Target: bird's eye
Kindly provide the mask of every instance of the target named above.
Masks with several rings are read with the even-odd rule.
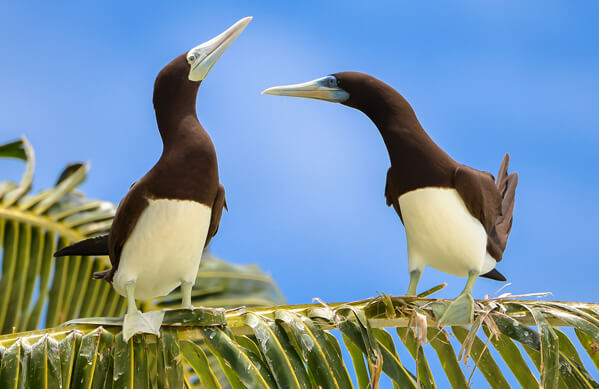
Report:
[[[195,55],[193,55],[193,54],[189,56],[188,59],[190,62],[193,62],[195,59],[196,58]]]
[[[334,78],[330,78],[329,81],[329,86],[331,87],[335,87],[336,85],[336,80]]]

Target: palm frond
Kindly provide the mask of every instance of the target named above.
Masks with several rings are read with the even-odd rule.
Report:
[[[34,168],[34,153],[26,138],[0,146],[0,157],[18,158],[27,162],[21,182],[0,181],[0,247],[2,251],[2,275],[0,283],[0,340],[0,387],[21,388],[131,388],[135,387],[240,388],[378,388],[381,380],[389,380],[395,388],[429,388],[446,387],[445,381],[455,388],[467,388],[473,375],[484,378],[492,388],[506,388],[517,383],[526,388],[599,388],[596,377],[599,364],[599,304],[528,300],[529,296],[509,296],[477,301],[475,321],[471,327],[439,327],[436,319],[448,301],[426,297],[444,287],[440,285],[416,297],[387,296],[349,303],[283,306],[284,298],[273,280],[254,265],[232,265],[207,253],[202,262],[193,293],[194,304],[208,307],[192,311],[172,309],[180,303],[178,291],[167,297],[144,302],[144,310],[166,309],[160,337],[139,334],[126,344],[120,332],[124,300],[105,282],[91,281],[91,274],[110,266],[106,257],[70,257],[54,261],[52,252],[74,241],[108,232],[115,208],[111,203],[88,199],[75,188],[85,180],[88,166],[80,162],[66,167],[52,188],[30,195]],[[435,376],[431,363],[440,364],[445,377]],[[45,311],[46,329],[36,330]]]
[[[510,388],[509,382],[517,382],[523,387],[598,388],[599,384],[579,356],[573,342],[558,327],[573,327],[582,335],[578,349],[586,349],[593,358],[599,344],[599,304],[591,304],[498,299],[477,301],[476,323],[470,329],[463,327],[437,327],[432,306],[445,300],[386,296],[352,303],[307,305],[236,309],[167,310],[159,338],[152,335],[137,335],[126,345],[120,334],[121,319],[98,318],[72,321],[61,327],[0,337],[0,387],[59,382],[65,387],[117,387],[163,387],[168,383],[169,387],[296,388],[376,388],[382,376],[388,377],[396,388],[439,388],[440,378],[433,375],[428,363],[433,358],[439,359],[447,380],[455,388],[467,388],[471,373],[466,364],[474,366],[493,388]],[[509,367],[509,371],[500,370],[497,357]],[[345,361],[341,343],[352,357]],[[352,382],[349,367],[354,369],[356,379]],[[533,364],[524,360],[527,353]],[[412,371],[406,366],[417,366]]]
[[[0,334],[33,330],[38,328],[43,318],[45,327],[52,327],[74,318],[96,316],[120,316],[125,310],[125,301],[105,282],[91,280],[91,273],[106,269],[110,265],[107,257],[74,256],[56,259],[51,256],[56,250],[77,241],[108,232],[115,212],[115,206],[109,202],[89,199],[75,189],[85,181],[90,165],[83,163],[75,163],[68,166],[60,173],[54,187],[30,195],[35,165],[34,150],[24,136],[19,140],[0,146],[0,157],[18,158],[26,162],[25,172],[19,183],[0,181],[0,247],[2,254],[2,274],[0,280]],[[193,294],[195,303],[205,306],[233,307],[242,305],[255,306],[283,303],[284,299],[275,283],[255,265],[232,265],[207,253],[202,262]],[[179,304],[178,295],[174,294],[165,298],[143,302],[144,310],[159,309]]]

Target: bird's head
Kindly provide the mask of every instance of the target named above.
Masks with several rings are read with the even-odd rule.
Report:
[[[195,104],[195,96],[200,84],[226,50],[241,33],[252,19],[252,17],[247,17],[238,21],[219,35],[195,47],[174,59],[160,71],[156,79],[154,89],[154,106],[160,105],[164,108],[173,104],[179,105],[188,100]]]
[[[353,106],[361,102],[363,96],[367,96],[370,89],[375,88],[380,81],[369,75],[358,72],[343,72],[333,74],[304,83],[272,87],[263,91],[262,94],[266,94],[309,98],[345,104],[346,105]]]
[[[247,17],[240,20],[219,35],[189,50],[185,55],[185,59],[189,70],[187,76],[190,81],[202,81],[207,75],[218,60],[226,50],[241,33],[253,18]]]
[[[358,72],[340,72],[323,77],[304,83],[282,86],[271,87],[263,91],[262,94],[267,94],[285,96],[302,97],[340,103],[369,113],[373,107],[378,106],[391,100],[396,100],[399,95],[395,90],[383,82],[367,74]]]

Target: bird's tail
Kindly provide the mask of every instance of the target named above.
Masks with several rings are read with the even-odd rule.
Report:
[[[72,256],[94,256],[107,255],[109,254],[108,243],[108,235],[103,235],[97,237],[86,239],[56,251],[53,256],[55,257]]]
[[[501,254],[504,252],[506,247],[508,238],[512,225],[514,205],[515,203],[515,192],[518,181],[518,174],[515,172],[508,174],[509,160],[509,154],[506,153],[500,166],[496,182],[497,188],[501,196],[501,215],[496,222],[492,234],[494,244]]]
[[[87,239],[65,247],[55,252],[53,257],[76,256],[92,256],[109,255],[108,240],[109,234]],[[109,269],[107,270],[93,273],[93,279],[104,279],[110,282],[113,277],[113,269]]]

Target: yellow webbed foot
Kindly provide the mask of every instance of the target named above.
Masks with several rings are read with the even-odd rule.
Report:
[[[440,325],[467,325],[472,323],[474,319],[474,301],[471,293],[463,293],[450,303],[442,314],[438,321]]]
[[[122,328],[123,337],[126,342],[134,335],[138,333],[146,333],[153,334],[160,337],[160,329],[164,315],[164,312],[160,311],[154,311],[146,313],[142,313],[138,309],[133,312],[125,315]]]

